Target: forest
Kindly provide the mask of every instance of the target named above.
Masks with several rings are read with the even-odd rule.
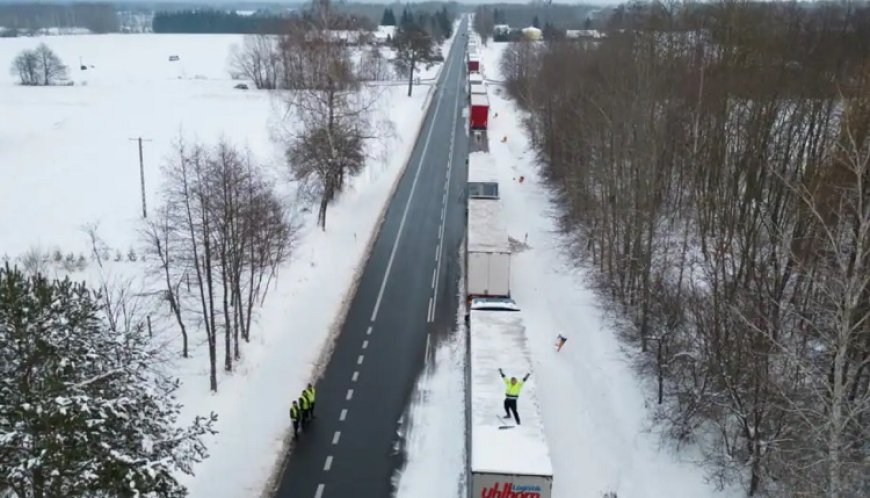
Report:
[[[558,208],[567,252],[594,275],[594,284],[628,344],[635,346],[637,367],[646,377],[658,429],[677,446],[690,443],[700,447],[711,478],[721,484],[740,482],[750,496],[856,498],[870,495],[870,43],[870,6],[841,2],[818,4],[723,2],[708,4],[635,4],[622,7],[603,40],[510,43],[500,64],[508,90],[525,112],[525,125]]]
[[[85,28],[95,33],[117,32],[119,28],[119,23],[114,7],[108,3],[83,3],[61,4],[39,3],[0,3],[0,26],[15,32],[30,32],[45,28]]]

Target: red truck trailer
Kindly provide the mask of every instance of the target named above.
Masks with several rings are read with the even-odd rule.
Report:
[[[480,62],[479,58],[475,55],[470,55],[467,62],[468,68],[468,72],[480,72]]]
[[[488,120],[489,104],[487,96],[484,94],[472,94],[470,101],[470,121],[469,125],[471,130],[486,130],[488,126]]]

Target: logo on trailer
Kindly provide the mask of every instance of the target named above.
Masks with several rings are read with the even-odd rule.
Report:
[[[541,488],[536,485],[515,485],[509,482],[504,483],[495,483],[492,487],[483,489],[480,498],[541,498]]]

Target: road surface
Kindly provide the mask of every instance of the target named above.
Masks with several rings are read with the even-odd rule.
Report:
[[[467,22],[463,21],[452,49],[442,69],[435,94],[404,175],[388,209],[327,368],[317,384],[316,419],[292,451],[277,484],[275,498],[387,498],[393,494],[392,476],[403,461],[397,443],[398,421],[405,410],[422,365],[431,336],[455,327],[458,300],[459,252],[464,229],[464,191],[468,145],[465,106],[464,36]],[[464,437],[458,433],[446,437]]]

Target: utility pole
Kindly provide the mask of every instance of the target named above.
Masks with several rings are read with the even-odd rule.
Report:
[[[144,166],[143,155],[143,141],[151,142],[151,139],[144,139],[141,137],[136,138],[130,138],[129,140],[138,142],[140,173],[141,192],[142,200],[142,214],[143,218],[147,218],[146,200],[145,185]]]

